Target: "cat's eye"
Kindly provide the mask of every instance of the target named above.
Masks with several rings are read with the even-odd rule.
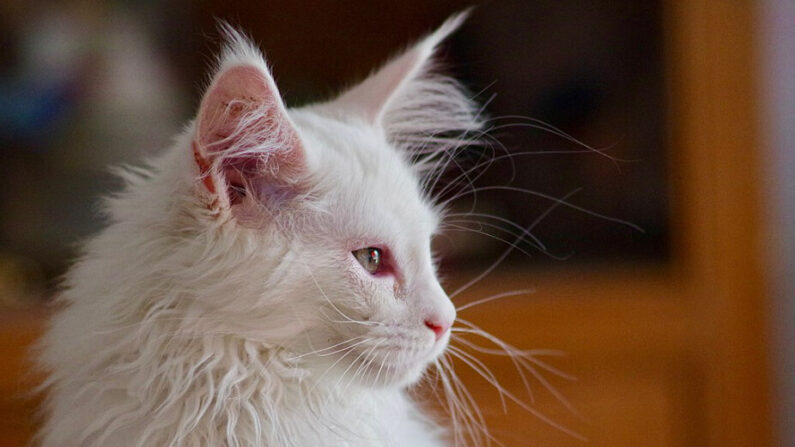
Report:
[[[374,247],[368,247],[353,251],[352,253],[365,270],[372,274],[378,273],[382,263],[382,250]]]

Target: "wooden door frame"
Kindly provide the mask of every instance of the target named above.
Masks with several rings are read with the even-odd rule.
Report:
[[[771,445],[773,441],[770,404],[767,317],[768,304],[763,271],[761,151],[758,135],[758,61],[754,31],[756,3],[745,0],[668,1],[672,51],[668,58],[673,71],[674,170],[680,170],[679,191],[683,199],[679,210],[682,214],[678,242],[685,294],[694,305],[696,318],[709,329],[701,332],[706,382],[707,412],[710,445],[730,446]]]
[[[664,2],[665,59],[667,68],[670,142],[672,262],[665,266],[551,273],[515,272],[498,275],[498,279],[471,288],[464,300],[495,293],[495,283],[502,289],[520,289],[532,285],[540,296],[531,300],[512,300],[479,309],[477,319],[485,327],[501,327],[501,334],[521,345],[565,346],[576,360],[576,355],[607,355],[611,352],[637,353],[654,351],[682,359],[695,369],[698,382],[699,421],[693,421],[696,444],[717,447],[774,445],[769,373],[767,309],[761,234],[761,150],[758,143],[757,68],[754,35],[755,3],[745,0],[669,0]],[[528,327],[510,328],[504,322],[507,314],[528,318]]]

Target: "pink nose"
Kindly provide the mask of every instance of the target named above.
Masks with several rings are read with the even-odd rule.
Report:
[[[438,322],[439,321],[426,320],[425,325],[434,332],[437,340],[438,340],[446,333],[449,328],[449,324]]]

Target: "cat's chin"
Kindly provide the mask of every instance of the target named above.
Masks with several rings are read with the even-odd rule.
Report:
[[[418,360],[406,363],[386,363],[381,367],[374,370],[375,372],[366,376],[361,380],[369,386],[374,388],[405,387],[412,385],[419,381],[429,366],[445,350],[447,343],[446,339],[440,342],[437,342],[433,349],[424,360]]]
[[[423,363],[405,364],[385,365],[380,369],[380,373],[371,374],[362,378],[362,384],[371,388],[401,388],[409,386],[419,381],[428,365],[427,363]]]
[[[359,364],[342,367],[338,365],[331,370],[327,367],[319,368],[320,373],[319,378],[321,386],[330,386],[336,388],[340,386],[364,389],[380,389],[403,388],[418,382],[430,363],[429,360],[403,363],[394,363],[390,362],[380,363],[371,363],[367,366]],[[358,371],[351,377],[351,371]],[[331,372],[336,369],[336,373]]]

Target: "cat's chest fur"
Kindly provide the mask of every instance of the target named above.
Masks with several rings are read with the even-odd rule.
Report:
[[[149,446],[246,446],[255,447],[278,446],[355,447],[440,447],[444,445],[442,430],[424,420],[425,416],[401,391],[395,390],[380,392],[352,393],[324,396],[305,388],[287,386],[276,392],[272,376],[255,385],[265,392],[279,394],[276,402],[267,397],[226,395],[223,402],[208,400],[208,390],[197,389],[172,403],[172,408],[155,410],[148,404],[140,406],[132,402],[129,395],[121,390],[95,395],[90,402],[77,397],[75,406],[61,420],[72,427],[60,433],[62,445],[105,445],[118,447]],[[123,427],[82,438],[82,432],[99,422],[108,427],[113,427],[114,421],[123,421]]]

